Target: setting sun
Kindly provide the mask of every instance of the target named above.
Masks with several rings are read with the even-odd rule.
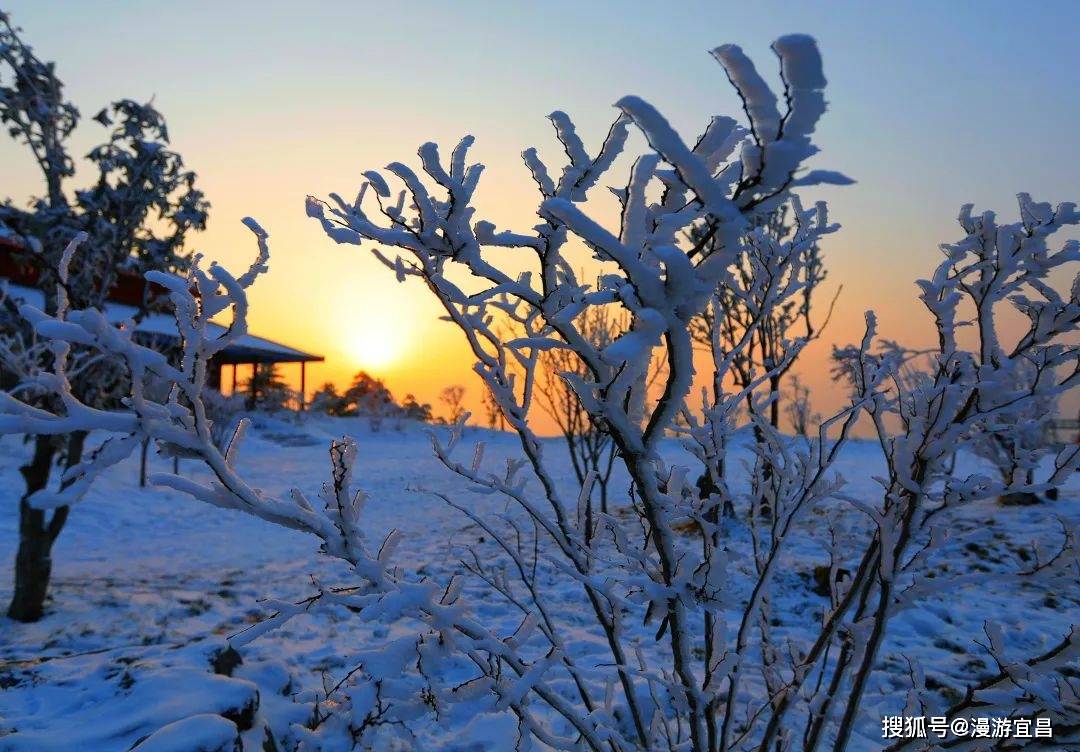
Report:
[[[354,333],[349,345],[349,353],[361,368],[378,370],[391,366],[403,356],[406,348],[405,338],[402,332],[393,330],[389,328],[373,326],[369,329]]]

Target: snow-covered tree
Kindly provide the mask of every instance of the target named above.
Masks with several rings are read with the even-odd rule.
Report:
[[[0,12],[0,119],[12,137],[29,149],[41,169],[47,191],[25,209],[6,203],[0,206],[0,229],[26,247],[18,261],[36,272],[38,287],[45,292],[46,310],[53,313],[59,281],[56,272],[64,247],[77,235],[85,236],[80,263],[70,269],[64,287],[70,302],[80,307],[101,309],[122,268],[141,273],[152,269],[183,270],[187,262],[184,247],[188,234],[205,226],[208,205],[194,183],[196,174],[186,170],[179,155],[168,148],[168,135],[163,117],[152,106],[121,99],[95,117],[103,126],[115,125],[106,141],[86,156],[96,175],[89,187],[73,190],[66,184],[76,171],[66,144],[78,121],[79,111],[63,97],[63,87],[52,63],[39,60],[4,13]],[[49,486],[54,464],[70,468],[81,461],[85,435],[76,431],[67,437],[36,436],[30,461],[21,469],[27,487],[20,503],[20,543],[16,561],[14,594],[7,614],[13,618],[27,622],[40,618],[51,572],[51,548],[66,522],[68,509],[61,507],[49,515],[30,507],[26,499]],[[37,370],[48,367],[53,355],[34,341],[33,334],[9,317],[2,332],[5,378],[19,382],[18,390],[23,399],[36,399],[44,406],[59,406],[54,397],[28,388]],[[129,389],[121,369],[112,360],[91,357],[71,371],[72,390],[85,402],[104,405],[114,403]],[[135,318],[145,313],[153,302],[147,298]],[[9,298],[9,312],[16,303]]]
[[[521,456],[493,468],[480,441],[462,461],[462,428],[432,439],[437,459],[472,488],[507,499],[507,513],[483,516],[468,502],[436,493],[480,529],[490,544],[462,558],[484,594],[521,614],[510,632],[476,616],[462,576],[441,583],[394,563],[398,532],[374,542],[364,532],[365,493],[351,488],[359,449],[349,438],[330,446],[331,473],[316,506],[299,488],[279,498],[244,477],[235,466],[245,423],[224,447],[214,444],[202,397],[209,359],[246,330],[247,290],[267,267],[267,234],[250,220],[261,254],[238,278],[215,264],[180,277],[151,272],[149,278],[168,288],[185,343],[176,363],[136,343],[93,310],[69,310],[61,288],[55,315],[22,307],[38,334],[50,340],[57,367],[37,381],[61,397],[62,410],[47,411],[7,395],[0,397],[0,431],[50,433],[97,429],[111,435],[94,456],[71,470],[64,493],[33,498],[39,507],[72,502],[146,436],[202,459],[212,471],[209,482],[162,474],[152,480],[219,507],[239,510],[318,537],[324,552],[349,564],[350,581],[321,584],[301,603],[274,602],[275,615],[233,640],[238,646],[300,614],[344,608],[356,618],[395,623],[383,643],[363,646],[354,671],[328,692],[315,724],[294,727],[284,744],[297,748],[388,746],[419,715],[434,713],[443,721],[502,711],[517,720],[516,749],[661,750],[846,749],[858,724],[880,725],[863,701],[891,615],[961,581],[921,576],[926,563],[946,541],[934,525],[956,506],[1008,489],[994,479],[955,477],[950,460],[957,446],[1006,427],[995,420],[1025,401],[1052,395],[1075,383],[1077,350],[1060,342],[1077,327],[1080,284],[1066,298],[1045,281],[1050,271],[1077,261],[1077,243],[1051,253],[1045,237],[1080,217],[1069,203],[1055,210],[1023,198],[1021,223],[998,227],[991,216],[961,215],[967,234],[922,289],[941,341],[936,370],[910,382],[901,376],[907,353],[877,340],[871,315],[863,342],[836,355],[852,386],[852,401],[806,441],[792,442],[770,423],[760,391],[774,369],[733,388],[730,368],[788,288],[765,274],[749,288],[761,314],[729,348],[714,347],[701,408],[687,403],[696,380],[691,323],[727,281],[746,244],[766,242],[759,215],[789,201],[794,225],[773,251],[778,259],[796,259],[834,229],[822,204],[805,209],[791,189],[845,179],[825,170],[800,174],[824,100],[820,58],[810,38],[790,35],[775,42],[784,86],[783,105],[737,46],[714,51],[744,103],[749,130],[718,116],[691,146],[643,99],[624,97],[604,144],[591,156],[566,114],[551,115],[569,162],[557,179],[531,148],[523,153],[540,189],[538,225],[524,234],[477,221],[471,201],[482,167],[467,164],[468,138],[444,161],[432,143],[419,149],[426,179],[399,162],[387,168],[405,186],[395,199],[383,174],[369,171],[355,202],[309,200],[308,210],[339,243],[366,243],[401,280],[420,279],[472,347],[478,372],[520,442]],[[588,369],[566,376],[592,421],[610,435],[631,486],[628,514],[592,513],[595,536],[586,536],[590,479],[573,483],[548,462],[532,422],[539,353],[569,347]],[[833,542],[830,568],[828,604],[823,613],[786,614],[807,624],[808,641],[775,623],[770,594],[796,540],[814,535],[813,515],[829,498],[853,505],[872,522],[866,536]],[[1048,673],[1077,652],[1072,634],[1056,650],[1024,662],[1010,657],[1000,630],[986,630],[1002,673],[946,712],[1012,704],[1064,719],[1077,710],[1075,689]],[[123,410],[104,410],[82,402],[68,389],[69,354],[73,343],[121,358],[130,372],[132,391]],[[860,415],[877,425],[889,472],[878,501],[848,496],[831,467]],[[611,230],[590,210],[589,193],[612,167],[633,128],[649,143],[616,195],[623,209]],[[748,402],[760,437],[742,485],[733,483],[728,453],[736,413]],[[582,334],[582,316],[597,305],[624,308],[631,324],[602,349]],[[659,441],[674,428],[713,482],[705,493],[688,480],[693,469],[663,463]],[[737,560],[719,511],[727,502],[749,506],[750,560]],[[1075,577],[1072,538],[1016,576]],[[1031,329],[1004,345],[992,309],[1009,299],[1030,316]],[[581,281],[564,257],[572,234],[605,266],[595,283]],[[974,298],[980,347],[966,352],[954,337],[961,296]],[[533,261],[532,271],[511,275],[489,260],[491,247],[515,249]],[[652,355],[661,348],[667,361],[655,403],[642,393]],[[581,606],[569,621],[553,607],[553,584],[577,589]],[[1078,448],[1069,446],[1037,483],[1054,483],[1077,466]],[[143,386],[150,373],[175,385],[166,402],[148,399]],[[512,318],[522,331],[514,340],[495,336],[496,314]],[[1013,371],[1023,359],[1040,375],[1018,391]],[[212,336],[207,324],[229,308],[234,321],[225,333]],[[909,702],[929,709],[936,699],[916,682]],[[686,246],[698,225],[719,242]],[[575,651],[585,629],[601,654]],[[884,430],[888,415],[904,426],[899,436]],[[689,523],[698,537],[677,534]]]

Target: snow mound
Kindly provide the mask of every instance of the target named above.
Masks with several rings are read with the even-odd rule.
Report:
[[[243,746],[235,724],[219,715],[209,714],[200,714],[166,725],[132,749],[138,752],[240,752]]]

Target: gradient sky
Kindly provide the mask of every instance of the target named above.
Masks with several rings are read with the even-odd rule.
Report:
[[[1080,6],[1077,2],[768,3],[764,2],[600,3],[437,3],[115,2],[3,1],[41,58],[57,60],[59,73],[84,117],[72,150],[82,155],[105,134],[89,117],[114,98],[151,99],[167,117],[174,146],[196,172],[213,206],[210,227],[193,245],[234,270],[247,265],[255,249],[239,218],[254,215],[271,234],[271,271],[252,293],[252,331],[327,356],[326,364],[309,367],[308,388],[328,379],[343,385],[361,367],[383,376],[397,396],[410,392],[431,403],[445,384],[465,383],[473,405],[481,395],[463,341],[452,325],[436,321],[438,310],[425,289],[401,285],[364,250],[332,244],[302,210],[305,194],[355,193],[362,171],[397,160],[414,162],[417,145],[433,139],[448,149],[466,132],[478,138],[472,156],[488,166],[477,195],[479,214],[501,225],[527,230],[534,222],[535,190],[518,154],[535,145],[556,169],[562,165],[546,114],[557,108],[570,113],[591,149],[603,138],[619,96],[633,92],[653,102],[691,140],[713,114],[737,114],[737,101],[708,49],[725,42],[739,42],[769,76],[776,70],[768,43],[786,32],[808,32],[818,39],[825,61],[830,108],[819,130],[817,166],[841,170],[859,181],[854,187],[818,191],[844,229],[825,243],[831,285],[844,285],[829,335],[806,352],[801,367],[819,408],[834,406],[843,395],[828,386],[829,343],[857,339],[865,308],[877,309],[883,334],[915,345],[929,341],[928,319],[914,302],[914,279],[928,274],[940,256],[936,244],[958,238],[957,209],[969,201],[1014,220],[1016,191],[1028,191],[1041,201],[1080,200],[1080,74],[1076,43]],[[20,203],[42,188],[26,150],[0,140],[1,194]]]

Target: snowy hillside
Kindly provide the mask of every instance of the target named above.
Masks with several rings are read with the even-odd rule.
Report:
[[[360,623],[348,613],[295,620],[241,649],[242,664],[234,669],[219,660],[217,675],[211,665],[227,639],[269,612],[263,598],[297,601],[311,593],[311,575],[332,584],[341,571],[316,551],[316,540],[238,513],[214,509],[181,494],[137,487],[137,467],[130,461],[109,471],[75,511],[55,551],[53,600],[48,616],[38,624],[0,623],[0,751],[124,750],[170,723],[179,722],[139,748],[189,750],[205,736],[207,748],[235,734],[234,721],[244,730],[245,749],[261,749],[268,725],[279,736],[293,723],[311,723],[315,697],[333,689],[363,659],[372,635],[386,638],[387,626]],[[897,615],[880,661],[890,669],[871,691],[867,707],[900,713],[908,683],[908,657],[922,663],[928,688],[950,703],[965,691],[961,678],[987,674],[991,664],[982,648],[956,636],[978,634],[985,618],[1002,623],[1012,645],[1040,652],[1061,638],[1080,605],[1080,585],[1051,592],[999,583],[1036,554],[1032,547],[1002,546],[1001,540],[1039,541],[1049,549],[1060,537],[1059,515],[1074,527],[1080,518],[1075,487],[1055,503],[1008,508],[991,501],[969,507],[951,523],[954,537],[932,566],[937,575],[980,574],[966,588],[946,591],[926,607]],[[296,484],[313,496],[327,471],[327,442],[346,433],[357,437],[361,450],[357,483],[370,494],[365,518],[376,541],[394,527],[405,534],[395,559],[415,574],[446,583],[470,544],[485,552],[484,533],[422,488],[440,491],[472,509],[502,510],[503,500],[470,492],[432,456],[430,440],[416,424],[374,433],[360,420],[307,417],[300,423],[260,417],[239,461],[244,474],[278,493]],[[825,563],[825,518],[818,515],[801,535],[796,555],[785,561],[772,610],[777,627],[826,605],[814,568]],[[512,747],[514,724],[507,716],[417,718],[415,749],[504,750]],[[26,450],[10,436],[0,446],[5,515],[0,517],[0,599],[9,597],[16,532],[17,472]],[[580,626],[569,649],[580,664],[605,660],[599,636],[580,612],[579,591],[564,577],[554,598],[563,618]],[[854,440],[837,466],[850,483],[848,492],[873,498],[870,478],[879,463],[876,445]],[[483,440],[493,461],[519,453],[515,435],[469,428],[459,451],[467,460],[475,441]],[[476,617],[511,634],[521,615],[476,588]],[[747,567],[749,541],[746,527],[734,520],[728,527],[732,567]],[[654,650],[655,625],[642,626],[640,613],[626,620],[644,651]],[[881,748],[880,727],[865,724],[852,746],[862,751]],[[839,502],[831,510],[839,526],[865,526],[862,514]],[[385,749],[398,748],[397,733],[387,728]],[[615,504],[623,502],[625,481],[616,480]],[[664,445],[671,461],[682,451],[672,442]],[[552,440],[543,449],[554,456],[563,448]],[[190,463],[183,473],[203,474]]]

